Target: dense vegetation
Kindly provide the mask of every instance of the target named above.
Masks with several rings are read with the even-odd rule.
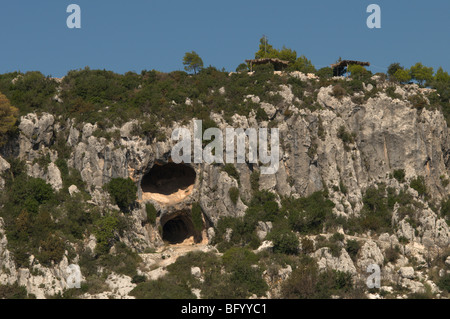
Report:
[[[95,123],[103,130],[114,125],[118,126],[131,119],[142,119],[136,129],[136,133],[157,138],[158,123],[167,125],[174,121],[186,121],[195,117],[209,122],[210,111],[223,112],[228,122],[233,114],[248,115],[253,109],[261,121],[267,118],[260,106],[247,99],[248,94],[257,96],[263,101],[276,105],[282,102],[280,95],[276,93],[280,84],[291,84],[294,95],[305,102],[303,107],[316,108],[315,99],[316,90],[322,86],[335,85],[334,94],[339,97],[349,93],[363,91],[363,82],[376,86],[376,82],[371,79],[372,73],[361,66],[350,66],[351,81],[331,80],[331,68],[325,68],[317,71],[308,59],[304,57],[297,58],[297,53],[290,49],[276,50],[268,43],[265,47],[263,41],[255,57],[277,57],[291,62],[287,72],[296,70],[315,73],[320,77],[320,81],[308,83],[280,75],[273,74],[271,65],[255,66],[256,73],[251,76],[241,71],[230,75],[213,67],[201,68],[195,55],[187,57],[187,66],[194,62],[196,75],[190,75],[185,72],[177,71],[166,74],[156,71],[143,71],[139,74],[131,72],[121,75],[110,71],[85,69],[70,71],[62,81],[45,76],[38,72],[21,73],[17,72],[0,75],[0,90],[19,111],[21,115],[34,111],[41,112],[47,111],[65,118],[75,118],[79,121]],[[377,74],[384,78],[388,77],[392,83],[415,81],[421,85],[436,89],[436,93],[428,96],[432,107],[440,108],[448,119],[450,115],[450,75],[441,68],[435,72],[419,63],[407,70],[395,62],[389,67],[388,74]],[[8,114],[0,112],[0,135],[4,127],[9,127],[16,109],[10,109]],[[428,107],[420,95],[411,100],[413,105]],[[365,100],[377,94],[379,90],[375,89],[365,94]],[[409,77],[405,80],[398,72],[406,72]]]
[[[10,103],[6,96],[0,93],[0,146],[4,145],[8,138],[8,134],[10,134],[14,129],[17,119],[18,112],[17,108],[13,107]]]
[[[137,187],[133,181],[129,177],[128,179],[120,178],[115,178],[105,185],[105,187],[111,196],[114,201],[122,211],[129,211],[130,207],[137,199]]]
[[[48,266],[59,263],[68,250],[69,264],[78,253],[83,274],[90,278],[91,285],[95,287],[84,287],[94,292],[104,279],[98,271],[98,267],[105,267],[111,271],[132,276],[136,275],[136,268],[140,260],[139,256],[119,241],[119,237],[128,227],[128,222],[124,214],[93,206],[86,203],[90,196],[82,188],[80,193],[70,196],[65,188],[58,192],[54,191],[51,186],[41,179],[30,177],[25,173],[25,163],[17,160],[10,160],[11,168],[3,176],[6,182],[6,187],[0,198],[0,215],[4,219],[6,233],[8,240],[8,247],[17,266],[27,268],[37,264]],[[94,234],[97,240],[95,252],[82,249],[82,243],[90,234]],[[115,253],[110,252],[111,247],[115,247]],[[72,178],[67,175],[63,174],[63,178]],[[34,259],[29,258],[33,255]]]

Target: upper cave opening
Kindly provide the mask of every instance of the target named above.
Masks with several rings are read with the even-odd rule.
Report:
[[[164,204],[173,204],[181,201],[189,195],[191,194],[195,183],[196,175],[195,171],[192,167],[182,164],[169,163],[163,165],[155,164],[148,173],[143,178],[141,182],[141,186],[143,193],[143,200],[151,199]]]

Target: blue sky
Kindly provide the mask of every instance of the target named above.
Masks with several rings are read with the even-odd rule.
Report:
[[[154,69],[166,72],[183,69],[182,58],[185,52],[195,50],[200,54],[206,66],[210,65],[232,71],[246,59],[253,58],[262,35],[267,35],[271,44],[278,49],[284,45],[297,51],[298,55],[305,55],[318,68],[332,64],[340,56],[346,59],[355,59],[372,62],[372,72],[384,71],[391,62],[398,62],[407,67],[419,61],[436,69],[440,66],[450,72],[450,1],[446,0],[341,0],[282,0],[274,1],[258,0],[225,1],[209,0],[134,0],[130,1],[108,0],[16,0],[12,1],[0,0],[0,72],[38,70],[47,75],[61,77],[70,70],[86,67],[112,70],[120,73]],[[71,2],[80,5],[82,12],[82,28],[77,30],[66,28],[66,8]],[[382,29],[369,29],[366,25],[367,16],[366,9],[371,2],[380,5],[382,14]]]

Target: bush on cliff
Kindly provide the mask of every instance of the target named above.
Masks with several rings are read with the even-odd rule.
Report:
[[[128,179],[120,178],[113,178],[109,183],[105,185],[105,187],[111,196],[114,201],[119,207],[123,211],[128,211],[130,207],[137,199],[137,187],[133,181],[129,177]]]

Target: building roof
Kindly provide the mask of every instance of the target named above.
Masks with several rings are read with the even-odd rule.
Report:
[[[370,64],[369,62],[365,62],[350,60],[343,60],[339,62],[331,65],[332,68],[340,67],[344,67],[348,65],[357,65],[366,66],[370,66]]]
[[[282,64],[287,66],[290,62],[289,61],[281,60],[277,58],[263,58],[261,59],[257,59],[245,60],[245,62],[255,64],[261,64],[270,63],[268,62],[275,64]]]

